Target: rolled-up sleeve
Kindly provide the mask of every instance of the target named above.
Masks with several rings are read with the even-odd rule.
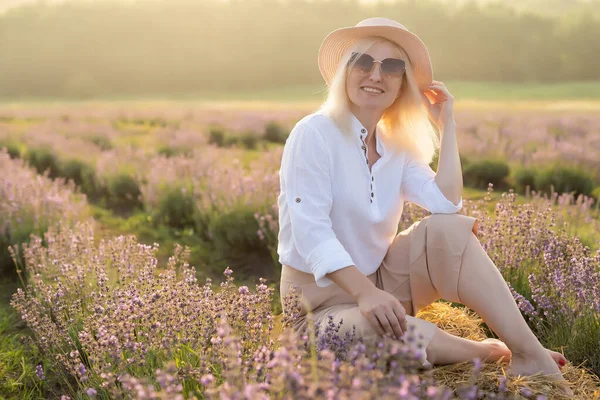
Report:
[[[330,214],[333,200],[329,156],[325,141],[318,131],[305,124],[297,124],[290,134],[282,159],[281,175],[284,183],[283,188],[286,192],[286,199],[294,245],[299,253],[314,275],[317,286],[326,287],[334,282],[324,276],[329,273],[354,264],[352,258],[338,239],[333,229]]]
[[[406,152],[406,160],[404,166],[401,188],[401,192],[405,200],[412,202],[433,213],[451,214],[456,213],[462,208],[462,195],[457,206],[446,198],[435,181],[435,173],[429,165],[415,159]]]

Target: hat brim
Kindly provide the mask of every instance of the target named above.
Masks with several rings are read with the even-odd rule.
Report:
[[[419,88],[425,88],[432,83],[433,73],[430,59],[428,51],[426,47],[419,37],[408,31],[397,27],[389,26],[362,26],[358,27],[350,27],[340,28],[330,33],[324,40],[319,48],[318,63],[320,72],[329,87],[334,76],[339,63],[342,57],[358,39],[369,36],[381,36],[401,46],[408,54],[413,71],[414,76]]]

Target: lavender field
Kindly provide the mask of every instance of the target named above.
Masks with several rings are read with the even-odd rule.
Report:
[[[0,111],[0,265],[3,278],[0,314],[0,395],[15,399],[114,399],[259,399],[314,398],[345,399],[395,398],[408,399],[541,399],[560,398],[552,383],[533,377],[514,379],[505,376],[506,364],[481,362],[423,369],[416,360],[424,349],[387,339],[375,345],[336,335],[336,326],[315,327],[307,337],[295,338],[287,328],[292,315],[282,316],[281,300],[294,304],[295,296],[280,300],[277,253],[279,168],[285,138],[298,119],[313,111],[313,104],[216,104],[158,103],[3,107]],[[503,108],[462,106],[455,110],[465,186],[462,214],[478,217],[480,241],[505,278],[527,322],[545,347],[564,353],[570,362],[562,369],[578,400],[600,398],[600,115],[596,109]],[[471,310],[440,300],[418,314],[457,335],[481,340],[494,335]],[[428,213],[407,203],[399,229],[405,229]]]

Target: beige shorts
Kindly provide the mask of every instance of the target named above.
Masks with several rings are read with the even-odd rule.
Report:
[[[399,300],[406,310],[407,326],[414,325],[418,344],[422,344],[423,351],[427,348],[437,328],[435,324],[415,317],[417,312],[440,298],[455,302],[461,302],[457,290],[462,258],[469,236],[474,233],[477,237],[477,218],[459,214],[431,214],[397,234],[377,272],[367,276],[377,287],[392,294]],[[379,335],[360,311],[354,298],[334,283],[326,287],[318,287],[315,282],[314,275],[297,270],[284,264],[281,275],[280,290],[284,314],[286,310],[283,301],[293,284],[297,286],[301,302],[301,312],[292,329],[299,334],[304,334],[308,325],[307,313],[312,313],[313,320],[323,327],[327,324],[329,314],[333,316],[333,320],[336,325],[343,319],[338,335],[343,335],[355,326],[356,337],[375,338]],[[424,366],[432,365],[424,358],[422,361]]]

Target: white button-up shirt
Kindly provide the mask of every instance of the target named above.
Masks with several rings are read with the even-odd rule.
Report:
[[[396,235],[405,200],[412,202],[433,213],[457,213],[462,207],[462,196],[457,206],[443,195],[434,179],[435,173],[429,165],[417,161],[406,152],[395,152],[380,134],[376,134],[376,149],[381,158],[377,160],[369,171],[364,143],[368,131],[352,113],[354,137],[349,142],[334,123],[324,114],[318,111],[306,116],[296,123],[285,144],[280,168],[279,221],[278,248],[279,262],[301,271],[314,274],[316,284],[320,287],[325,287],[333,283],[325,274],[353,265],[366,275],[376,272]]]

